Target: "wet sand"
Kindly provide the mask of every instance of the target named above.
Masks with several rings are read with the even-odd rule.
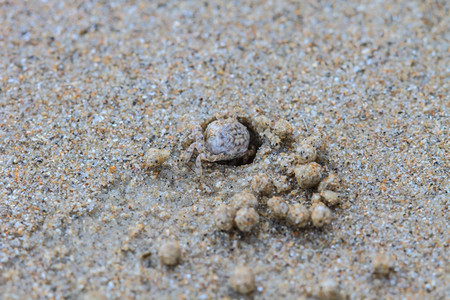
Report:
[[[247,264],[255,274],[256,289],[247,299],[305,299],[339,293],[341,297],[353,299],[449,299],[449,103],[449,4],[445,1],[349,1],[326,2],[284,1],[128,1],[109,1],[104,4],[81,1],[0,1],[0,235],[0,293],[3,299],[41,298],[98,299],[193,299],[240,298],[228,284],[234,267]],[[309,136],[321,136],[320,161],[328,172],[335,172],[341,180],[342,204],[332,208],[333,220],[329,226],[296,228],[270,217],[263,197],[259,197],[259,226],[246,235],[236,230],[224,233],[214,226],[213,211],[236,193],[248,188],[254,175],[261,172],[276,176],[284,173],[274,161],[295,150],[296,143]],[[253,163],[240,166],[205,164],[202,178],[196,175],[194,163],[182,163],[190,126],[227,112],[251,121],[263,114],[272,121],[284,119],[294,127],[293,141],[274,148],[265,137]],[[181,264],[173,267],[163,266],[157,253],[162,241],[176,239],[182,248]],[[172,151],[167,162],[157,169],[145,168],[145,151],[155,147]],[[279,195],[290,204],[310,196],[289,176],[290,190]],[[387,275],[376,275],[380,260],[391,267]]]

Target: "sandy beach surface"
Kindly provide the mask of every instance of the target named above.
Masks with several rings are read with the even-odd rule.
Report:
[[[449,231],[449,163],[450,3],[446,1],[47,1],[0,0],[0,299],[333,299],[450,299]],[[332,207],[332,223],[319,228],[311,223],[301,228],[273,217],[267,200],[276,195],[290,206],[299,203],[311,209],[314,189],[304,191],[285,165],[305,138],[313,141],[324,176],[335,173],[339,178],[341,203]],[[241,166],[204,162],[202,176],[197,176],[196,151],[190,163],[183,160],[190,143],[189,134],[194,125],[233,115],[255,130],[261,144],[252,162]],[[222,204],[232,204],[233,195],[251,188],[251,181],[262,172],[272,181],[287,180],[267,195],[256,194],[259,223],[247,233],[236,228],[223,232],[214,223],[214,211]],[[238,266],[246,266],[253,272],[255,285],[248,295],[239,294],[232,284]],[[164,265],[157,250],[168,240],[177,241],[182,254],[176,266]],[[159,167],[149,167],[149,153],[153,148],[170,150],[170,158]],[[293,127],[294,132],[278,144],[275,123],[285,121]],[[259,126],[261,118],[271,121],[269,127]]]

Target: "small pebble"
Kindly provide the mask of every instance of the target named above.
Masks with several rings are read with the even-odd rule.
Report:
[[[176,241],[165,241],[160,247],[158,253],[162,263],[165,265],[171,266],[175,265],[179,263],[181,258],[181,247],[180,247],[178,242]]]
[[[251,189],[257,194],[262,195],[266,195],[270,194],[273,190],[273,185],[269,177],[264,173],[257,173],[253,178],[251,182]]]
[[[155,168],[160,166],[169,158],[170,152],[170,151],[164,149],[152,148],[147,150],[144,156],[144,162],[147,168]]]
[[[294,170],[295,176],[297,180],[297,181],[302,188],[307,189],[315,187],[320,181],[322,176],[322,165],[321,167],[318,163],[312,162],[307,164],[303,165],[296,166]]]
[[[333,191],[327,190],[324,191],[320,193],[320,195],[323,200],[327,205],[332,206],[339,204],[341,199],[339,193]]]
[[[291,186],[289,180],[290,179],[286,176],[281,175],[274,178],[273,183],[278,194],[279,193],[283,193],[288,191],[291,190]]]
[[[268,208],[271,210],[271,215],[275,217],[276,218],[285,218],[287,215],[289,210],[289,206],[288,205],[282,198],[276,196],[271,198],[270,198],[267,203]]]
[[[315,148],[310,144],[306,143],[302,143],[302,144],[298,146],[296,150],[297,154],[298,163],[300,164],[304,164],[315,161],[317,157],[317,152]]]
[[[393,267],[393,263],[391,257],[387,255],[384,253],[379,253],[374,256],[374,257],[372,261],[373,274],[379,276],[387,276],[392,271]]]
[[[340,184],[339,179],[336,174],[332,173],[326,177],[326,178],[321,181],[318,187],[318,191],[321,192],[326,190],[335,191],[335,192],[339,191],[340,187]]]
[[[239,230],[243,232],[250,232],[259,222],[259,216],[257,212],[253,208],[249,207],[245,207],[240,209],[236,212],[235,223]]]
[[[341,293],[341,289],[339,286],[338,282],[332,279],[323,279],[319,284],[319,289],[318,294],[317,296],[321,299],[331,300],[335,300],[344,299]]]
[[[311,197],[311,202],[312,204],[317,203],[323,203],[321,202],[322,200],[321,195],[318,193],[313,193]]]
[[[287,216],[288,221],[290,224],[299,228],[305,227],[308,223],[310,219],[310,213],[308,209],[303,205],[299,203],[295,203],[289,207],[289,210]]]
[[[256,116],[255,119],[256,126],[260,129],[265,130],[271,127],[271,122],[269,118],[264,115],[258,115],[260,116]]]
[[[253,273],[252,269],[242,266],[240,267],[235,268],[230,278],[230,284],[233,289],[237,292],[241,294],[248,294],[254,291],[256,287],[255,282],[255,277]]]
[[[273,127],[273,129],[274,133],[280,137],[281,139],[285,139],[290,136],[291,136],[293,132],[293,128],[290,124],[290,123],[283,119],[280,119],[276,121]]]
[[[106,295],[100,291],[96,290],[85,291],[84,294],[79,298],[82,300],[106,300],[108,299]]]
[[[295,166],[296,165],[298,160],[298,156],[294,153],[280,153],[277,157],[276,164],[280,171],[289,176],[291,176],[294,174],[294,170]]]
[[[280,137],[269,130],[265,130],[263,133],[263,136],[267,138],[269,141],[271,146],[276,148],[280,146],[281,146],[282,143]]]
[[[221,230],[227,231],[232,229],[234,224],[235,211],[234,211],[233,207],[230,206],[225,204],[220,204],[217,208],[214,213],[214,219],[216,227]]]
[[[326,145],[323,141],[322,135],[319,133],[317,134],[315,134],[307,138],[302,141],[302,144],[309,144],[313,146],[316,150],[322,150],[322,151],[326,149]]]
[[[332,217],[331,210],[322,203],[315,203],[310,207],[311,212],[311,216],[312,222],[315,227],[321,227],[325,225],[330,224],[331,222]]]
[[[258,204],[258,200],[257,199],[252,193],[247,190],[245,190],[241,192],[234,195],[231,199],[231,203],[232,205],[236,210],[240,208],[249,207],[256,208]]]

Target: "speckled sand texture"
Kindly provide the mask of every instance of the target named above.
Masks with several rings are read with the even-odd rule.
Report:
[[[0,298],[5,299],[107,299],[211,299],[240,297],[229,285],[234,269],[245,265],[254,272],[256,289],[248,299],[286,299],[339,296],[352,299],[449,299],[450,266],[449,261],[449,209],[450,1],[105,1],[28,1],[2,0],[0,8]],[[227,112],[252,121],[264,114],[270,121],[284,120],[294,127],[294,141],[313,135],[323,136],[318,155],[327,172],[335,172],[341,180],[342,203],[332,208],[333,218],[329,226],[297,228],[271,217],[264,204],[268,198],[259,197],[259,225],[246,235],[234,229],[223,233],[214,224],[214,210],[222,203],[230,204],[232,195],[249,188],[254,175],[286,176],[274,161],[287,155],[295,146],[270,147],[266,139],[253,164],[238,166],[207,164],[200,179],[196,176],[194,163],[181,163],[189,126]],[[177,240],[182,251],[178,266],[164,266],[157,254],[161,244],[167,240]],[[169,160],[157,169],[146,169],[144,156],[150,147],[171,150]],[[300,190],[292,174],[283,179],[288,190],[278,195],[290,205],[311,195]]]

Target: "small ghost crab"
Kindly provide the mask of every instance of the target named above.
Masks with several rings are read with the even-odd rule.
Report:
[[[196,173],[202,175],[202,161],[213,162],[221,162],[232,165],[242,165],[250,162],[256,153],[257,146],[253,145],[254,133],[252,129],[240,122],[241,118],[234,116],[226,118],[218,118],[206,123],[203,127],[198,123],[193,126],[189,138],[193,141],[186,151],[185,156],[185,163],[189,162],[195,150],[199,153],[196,159]]]

